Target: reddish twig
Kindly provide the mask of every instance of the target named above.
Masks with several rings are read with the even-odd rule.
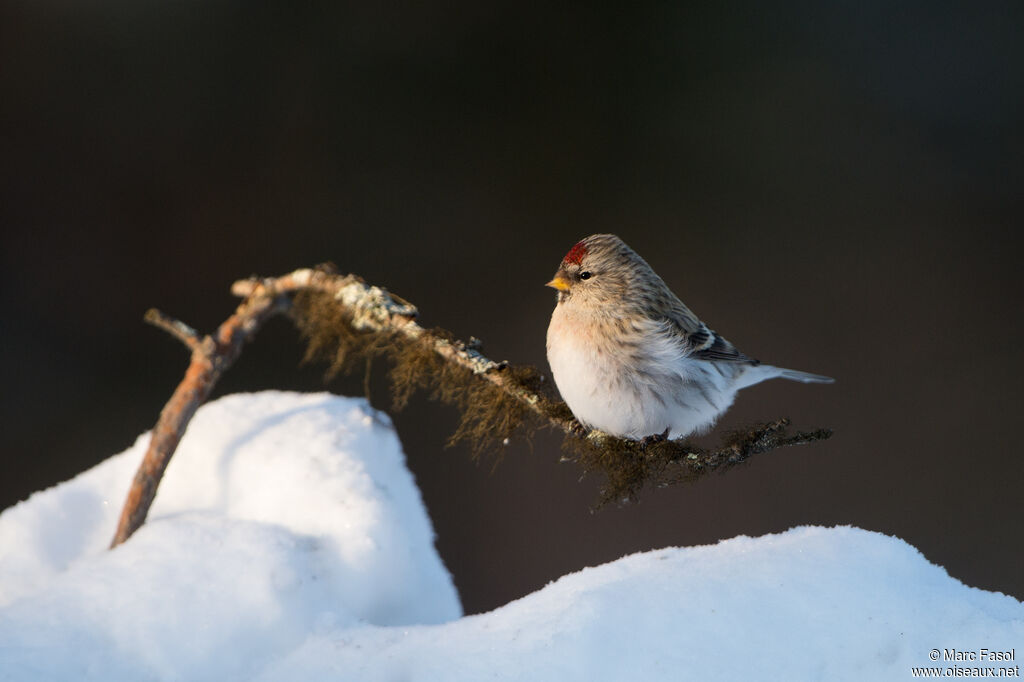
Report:
[[[167,332],[177,338],[191,350],[196,351],[201,344],[202,340],[194,329],[188,325],[163,313],[153,307],[147,311],[143,319],[148,323]]]
[[[148,449],[137,471],[123,507],[111,548],[123,543],[144,523],[167,465],[196,410],[206,399],[221,376],[237,359],[245,342],[252,337],[268,318],[286,309],[289,302],[284,298],[261,293],[246,298],[231,317],[221,324],[215,334],[200,338],[190,327],[155,310],[147,311],[146,320],[168,331],[192,350],[191,361],[184,377],[163,409],[153,431]]]

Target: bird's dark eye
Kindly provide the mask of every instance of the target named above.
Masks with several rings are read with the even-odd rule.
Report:
[[[592,277],[592,273],[589,271],[584,271],[579,274],[579,279],[584,280],[586,280]]]

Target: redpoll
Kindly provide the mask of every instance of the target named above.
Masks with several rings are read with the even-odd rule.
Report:
[[[763,364],[737,350],[690,311],[644,260],[615,235],[598,234],[578,242],[563,259],[553,279],[547,285],[558,290],[558,300],[547,332],[547,355],[557,387],[572,412],[583,425],[617,436],[634,439],[665,437],[680,438],[708,429],[731,405],[738,390],[777,377],[808,383],[833,383],[828,377]]]

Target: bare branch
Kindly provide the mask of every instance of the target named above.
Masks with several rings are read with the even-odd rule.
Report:
[[[266,295],[255,295],[245,299],[233,315],[222,324],[214,335],[199,339],[197,335],[190,337],[180,329],[192,330],[186,325],[164,324],[171,318],[162,317],[157,326],[168,329],[192,349],[191,361],[184,377],[163,409],[152,434],[149,446],[128,493],[111,546],[114,547],[128,539],[144,522],[164,472],[192,416],[209,395],[219,378],[237,359],[243,345],[268,318],[287,309],[288,299]],[[156,318],[148,313],[146,319],[152,323]]]
[[[144,321],[167,332],[179,340],[191,350],[195,351],[201,341],[198,333],[190,326],[178,320],[167,315],[155,308],[148,309],[144,316]]]
[[[535,424],[555,428],[566,434],[567,460],[575,461],[586,470],[600,471],[608,479],[601,502],[631,498],[649,481],[664,485],[695,480],[714,471],[723,471],[755,455],[783,446],[803,444],[831,437],[828,429],[786,435],[788,420],[782,419],[727,436],[720,449],[707,451],[678,440],[648,444],[584,429],[536,369],[495,362],[482,354],[480,341],[461,342],[444,330],[422,328],[415,320],[418,311],[410,303],[353,275],[338,275],[331,266],[300,270],[275,278],[252,278],[234,282],[231,292],[245,299],[215,333],[202,338],[184,323],[151,309],[145,319],[175,336],[193,351],[185,376],[160,415],[148,449],[129,492],[112,546],[122,543],[143,524],[163,474],[192,416],[240,353],[243,346],[272,315],[288,312],[311,343],[306,355],[328,357],[334,370],[345,368],[353,358],[363,358],[365,367],[375,355],[388,355],[393,362],[392,379],[396,406],[401,406],[415,388],[430,388],[434,397],[460,406],[464,419],[452,440],[469,439],[475,453],[504,442],[530,418]]]

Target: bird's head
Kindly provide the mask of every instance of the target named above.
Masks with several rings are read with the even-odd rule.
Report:
[[[623,305],[642,297],[648,282],[660,281],[646,262],[618,237],[611,234],[598,234],[587,237],[575,244],[562,260],[552,280],[545,285],[558,290],[558,299],[560,303],[571,300],[574,305],[586,306]]]

